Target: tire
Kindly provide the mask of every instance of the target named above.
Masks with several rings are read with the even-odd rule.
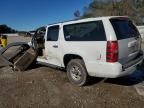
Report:
[[[73,84],[80,86],[82,86],[86,84],[88,75],[87,72],[86,67],[85,69],[85,65],[83,61],[79,59],[73,59],[68,63],[67,68],[67,76],[70,82]]]

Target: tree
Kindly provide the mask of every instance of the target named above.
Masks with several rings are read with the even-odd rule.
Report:
[[[96,17],[99,16],[128,16],[132,19],[138,24],[141,25],[139,24],[144,24],[144,0],[93,0],[85,10],[83,14],[80,18]]]
[[[0,25],[0,34],[7,33],[15,33],[17,31],[13,29],[4,24],[2,25]]]
[[[80,11],[78,10],[74,12],[74,16],[77,18],[81,17],[80,16]]]

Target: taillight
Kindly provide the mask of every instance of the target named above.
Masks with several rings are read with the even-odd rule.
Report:
[[[107,62],[111,62],[111,63],[119,61],[118,60],[118,41],[108,41],[107,44],[107,53],[106,58]]]

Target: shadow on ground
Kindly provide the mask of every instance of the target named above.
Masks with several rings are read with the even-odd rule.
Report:
[[[105,83],[109,83],[121,85],[127,86],[131,86],[135,85],[144,81],[144,70],[142,67],[141,69],[136,71],[132,74],[128,76],[124,77],[122,77],[114,79],[109,79],[105,80]]]
[[[140,66],[142,67],[138,67],[140,68],[132,74],[128,76],[124,77],[122,77],[114,79],[109,79],[105,80],[105,83],[109,83],[121,85],[128,86],[132,86],[140,83],[144,81],[144,63]]]
[[[144,71],[138,71],[134,72],[134,73],[130,75],[125,77],[115,78],[111,79],[111,78],[106,79],[102,78],[89,77],[91,78],[88,80],[87,86],[93,85],[101,82],[114,84],[117,85],[129,86],[133,86],[140,83],[144,81]]]
[[[144,64],[139,70],[128,76],[124,77],[116,78],[112,79],[108,78],[110,79],[99,78],[93,77],[89,77],[88,82],[86,86],[88,86],[96,84],[101,82],[114,84],[119,85],[127,86],[131,86],[135,85],[144,81]],[[36,69],[41,67],[43,65],[33,63],[27,70]],[[63,69],[57,69],[50,67],[48,68],[50,68],[64,72],[67,72]]]
[[[37,64],[35,62],[31,64],[26,71],[28,71],[32,69],[36,69],[41,67],[43,65]]]
[[[144,63],[139,69],[132,74],[128,76],[124,77],[116,78],[111,79],[111,78],[106,79],[102,78],[100,78],[90,77],[89,81],[87,85],[87,86],[95,84],[101,82],[114,84],[119,85],[128,86],[132,86],[140,83],[144,81]]]

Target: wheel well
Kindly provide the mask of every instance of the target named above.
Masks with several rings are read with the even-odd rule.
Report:
[[[66,68],[67,66],[67,64],[71,61],[69,60],[76,59],[82,59],[83,61],[83,58],[81,56],[73,54],[66,54],[63,59],[64,65]]]

